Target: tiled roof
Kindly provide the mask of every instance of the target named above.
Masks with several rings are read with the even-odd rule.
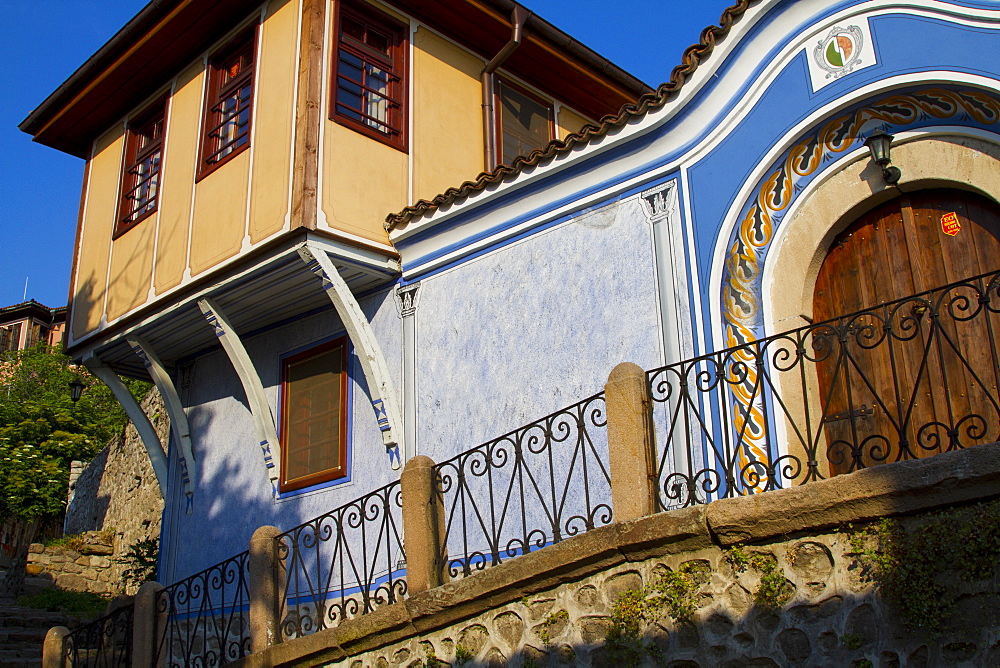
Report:
[[[598,125],[588,124],[576,133],[569,134],[565,139],[552,141],[543,149],[538,149],[525,156],[516,157],[511,165],[500,165],[490,172],[483,172],[473,181],[466,181],[458,187],[449,189],[430,200],[422,199],[398,212],[387,216],[385,226],[388,230],[422,216],[438,208],[455,202],[519,174],[526,168],[547,163],[557,157],[607,134],[652,110],[662,107],[679,91],[703,61],[710,55],[716,44],[724,38],[739,18],[752,6],[761,0],[739,0],[723,12],[718,26],[709,26],[702,31],[699,43],[688,47],[683,54],[682,63],[673,69],[669,81],[660,85],[654,92],[642,96],[634,103],[626,105],[615,115],[604,116]]]

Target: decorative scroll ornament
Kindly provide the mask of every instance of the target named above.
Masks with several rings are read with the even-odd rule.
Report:
[[[823,167],[863,144],[865,138],[874,127],[892,128],[893,132],[949,120],[953,125],[957,120],[989,127],[1000,124],[1000,101],[985,91],[974,89],[955,90],[935,87],[894,94],[857,106],[854,110],[827,121],[804,136],[779,158],[757,185],[744,207],[732,237],[723,272],[722,289],[724,348],[741,346],[764,336],[760,301],[764,259],[780,223],[796,198]],[[758,373],[752,359],[732,358],[739,366],[740,382],[731,383],[734,421],[733,429],[743,434],[743,466],[757,461],[767,466],[774,453],[768,453],[764,440],[766,415],[759,396],[754,389],[758,384]]]

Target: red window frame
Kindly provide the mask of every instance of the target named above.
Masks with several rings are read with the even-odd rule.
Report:
[[[129,121],[126,129],[125,148],[114,237],[118,237],[158,210],[159,195],[162,178],[162,153],[167,101],[163,99],[151,105],[149,109]]]
[[[206,100],[201,139],[200,162],[198,180],[211,173],[250,147],[255,86],[257,25],[254,25],[211,56],[208,63]]]
[[[336,122],[402,151],[407,151],[408,101],[407,61],[408,47],[408,26],[373,8],[340,3],[335,32],[337,39],[333,56],[330,107],[330,119]]]
[[[496,164],[511,164],[515,157],[528,154],[533,150],[546,147],[555,137],[555,116],[554,103],[504,78],[497,76],[494,93],[496,151]],[[507,88],[545,108],[547,112],[548,139],[542,144],[533,148],[529,151],[505,158],[504,151],[504,137],[502,93],[502,88]]]
[[[348,383],[348,337],[342,336],[299,353],[287,357],[282,360],[281,413],[281,465],[279,487],[279,492],[289,492],[344,477],[348,474],[347,449]],[[316,470],[288,479],[289,460],[294,444],[290,443],[290,428],[293,420],[304,421],[293,414],[293,403],[301,397],[293,385],[291,375],[293,367],[340,348],[339,394],[338,451],[337,466]],[[317,419],[313,413],[305,421]]]

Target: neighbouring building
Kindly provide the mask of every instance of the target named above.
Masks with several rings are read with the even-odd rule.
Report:
[[[0,352],[16,351],[31,347],[40,341],[45,341],[49,346],[54,346],[62,342],[66,319],[66,307],[50,308],[34,300],[28,301],[0,308]]]

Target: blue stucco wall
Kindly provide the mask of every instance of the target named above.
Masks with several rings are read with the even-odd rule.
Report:
[[[601,390],[609,372],[618,362],[631,361],[650,368],[660,363],[661,349],[650,226],[634,198],[610,204],[421,281],[420,303],[416,313],[419,451],[438,461],[516,428]]]
[[[170,583],[221,561],[246,549],[251,535],[260,526],[273,525],[285,530],[330,510],[398,477],[398,472],[391,471],[367,392],[367,384],[353,350],[350,365],[349,479],[274,499],[246,398],[238,378],[221,347],[195,359],[190,385],[182,395],[191,428],[194,454],[199,467],[193,513],[186,516],[176,474],[171,476],[171,494],[164,512],[166,571],[158,577]],[[243,340],[261,378],[273,414],[279,416],[280,356],[343,334],[345,328],[331,308]],[[388,290],[359,300],[383,348],[395,386],[400,384],[399,347],[401,327],[394,299]],[[176,454],[171,452],[172,472],[176,471]]]

